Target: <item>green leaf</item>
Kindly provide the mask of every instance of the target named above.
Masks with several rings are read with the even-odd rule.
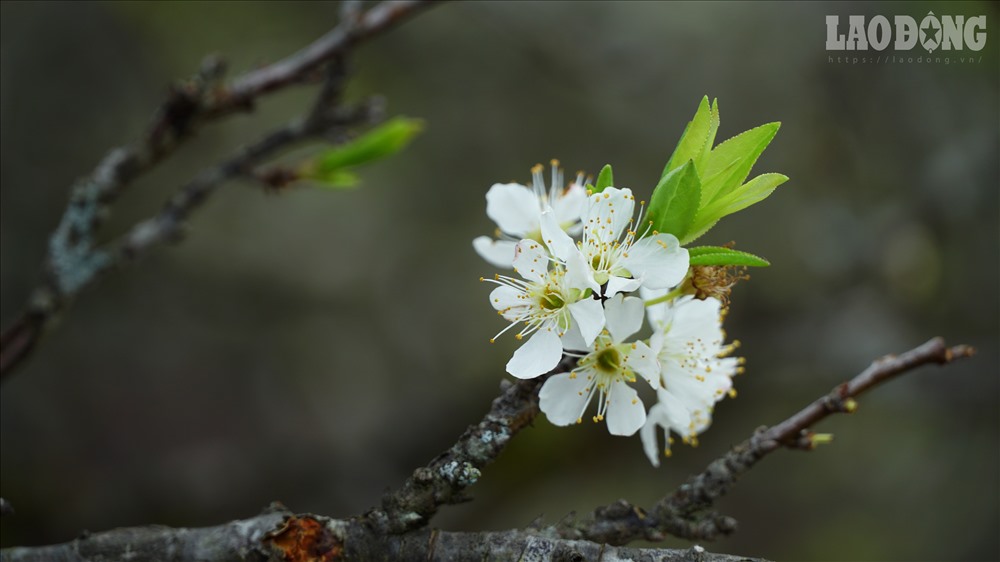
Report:
[[[613,186],[613,177],[612,168],[610,164],[603,167],[598,176],[596,185],[590,190],[594,193],[600,193],[607,187]]]
[[[355,188],[360,184],[360,179],[358,175],[348,170],[335,170],[325,175],[323,178],[311,178],[319,181],[317,182],[322,188],[337,189],[350,189]]]
[[[709,129],[701,153],[698,158],[694,159],[696,169],[699,173],[700,177],[703,175],[707,165],[720,123],[720,117],[718,107],[718,99],[713,100],[709,118]]]
[[[302,176],[325,182],[336,175],[345,168],[353,167],[386,157],[401,151],[423,128],[423,120],[401,117],[396,117],[379,125],[347,143],[327,151],[306,166]]]
[[[751,169],[761,154],[775,136],[780,126],[779,122],[765,124],[744,132],[720,144],[711,150],[703,175],[703,199],[706,205],[717,199],[726,195],[741,185],[747,178]]]
[[[701,101],[694,117],[687,125],[677,145],[661,175],[661,179],[671,172],[690,160],[694,162],[695,167],[699,174],[703,175],[719,124],[718,103],[716,99],[710,106],[708,97],[704,96]]]
[[[696,217],[693,223],[685,237],[681,242],[682,245],[692,242],[706,233],[717,224],[718,220],[712,220],[706,221],[697,216]]]
[[[725,196],[719,198],[703,210],[706,215],[713,215],[717,218],[731,214],[746,208],[765,199],[780,185],[788,181],[788,177],[778,173],[766,173],[756,177]]]
[[[683,242],[691,227],[699,207],[701,198],[700,181],[693,161],[689,160],[681,166],[665,175],[653,191],[647,215],[652,225],[652,230],[672,234]]]
[[[698,247],[688,248],[691,265],[712,266],[723,266],[732,265],[754,267],[766,267],[771,264],[765,259],[749,253],[718,246],[704,246]]]

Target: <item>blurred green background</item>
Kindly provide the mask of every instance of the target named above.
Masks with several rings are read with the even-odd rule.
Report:
[[[998,360],[998,184],[998,16],[996,3],[474,3],[444,4],[357,50],[350,95],[385,94],[391,113],[424,118],[427,131],[402,155],[362,170],[362,189],[340,193],[306,188],[272,196],[253,184],[232,182],[193,218],[184,243],[159,251],[86,292],[27,365],[1,388],[0,492],[18,511],[0,523],[3,546],[70,540],[83,531],[150,523],[197,527],[253,514],[275,499],[297,510],[344,516],[365,510],[480,417],[495,394],[514,340],[487,341],[501,326],[477,277],[493,272],[470,248],[473,237],[492,231],[483,196],[493,182],[528,179],[530,165],[559,157],[570,173],[613,163],[617,182],[645,198],[702,94],[720,98],[721,140],[761,123],[780,119],[783,127],[754,172],[780,171],[793,178],[765,203],[723,221],[703,242],[736,242],[774,262],[736,289],[727,328],[748,360],[748,373],[737,380],[739,399],[723,401],[699,448],[681,448],[658,470],[649,466],[637,438],[613,438],[602,425],[555,429],[543,417],[521,434],[472,490],[476,501],[445,509],[433,523],[453,531],[522,527],[541,514],[550,522],[622,497],[647,506],[759,426],[779,421],[885,353],[904,351],[935,335],[977,346],[978,357],[942,371],[930,366],[863,397],[858,414],[829,419],[817,428],[837,435],[833,444],[809,454],[781,451],[763,461],[718,507],[742,522],[737,535],[707,546],[712,550],[788,560],[985,560],[998,558],[1000,447]],[[290,54],[335,24],[338,6],[324,3],[1,3],[2,321],[13,320],[37,280],[48,233],[55,227],[74,179],[88,173],[110,147],[137,139],[171,80],[192,75],[206,53],[224,52],[234,73]],[[988,41],[975,64],[831,64],[825,49],[825,14],[924,15],[928,12],[988,16]],[[109,237],[151,212],[197,171],[305,110],[314,90],[300,87],[266,97],[255,112],[210,125],[126,194],[105,230]]]

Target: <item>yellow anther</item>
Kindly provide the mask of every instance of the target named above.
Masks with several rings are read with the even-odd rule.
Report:
[[[515,339],[520,340],[524,339],[523,338],[523,335],[519,333],[520,334],[515,334]]]
[[[728,392],[728,396],[731,398],[736,398],[737,394],[737,393],[736,389],[730,389]]]

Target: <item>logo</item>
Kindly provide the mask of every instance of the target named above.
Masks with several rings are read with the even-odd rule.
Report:
[[[957,16],[945,15],[938,17],[930,11],[919,23],[913,17],[905,15],[895,15],[891,24],[887,17],[880,15],[873,16],[868,21],[863,15],[848,15],[846,34],[841,30],[840,15],[826,15],[826,50],[831,51],[884,51],[891,43],[895,51],[909,51],[919,44],[929,55],[937,51],[954,51],[966,49],[979,52],[986,45],[986,16]]]

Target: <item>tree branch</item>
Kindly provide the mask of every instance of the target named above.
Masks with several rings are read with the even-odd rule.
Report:
[[[440,506],[465,500],[464,490],[478,480],[481,469],[494,461],[513,436],[532,421],[538,413],[538,390],[548,375],[537,378],[510,383],[504,380],[501,395],[494,400],[489,411],[477,425],[469,426],[454,445],[425,466],[417,469],[401,488],[383,496],[381,508],[371,510],[366,516],[371,524],[392,534],[425,526]],[[565,358],[551,373],[563,372],[571,368],[575,358]]]
[[[872,363],[871,367],[784,421],[768,429],[762,428],[656,504],[650,514],[622,500],[596,510],[589,521],[544,528],[500,532],[450,533],[424,527],[439,506],[462,499],[465,488],[477,481],[480,469],[496,458],[515,433],[530,423],[538,411],[537,392],[546,376],[507,385],[479,424],[469,427],[452,447],[415,472],[400,489],[383,497],[382,507],[345,521],[312,515],[293,515],[278,504],[256,517],[202,529],[175,529],[159,526],[129,528],[88,535],[60,545],[7,549],[1,552],[4,562],[119,559],[142,560],[359,560],[382,559],[405,560],[531,560],[546,561],[623,559],[707,562],[732,562],[752,559],[707,553],[699,547],[685,550],[623,548],[618,546],[635,539],[662,540],[666,534],[691,539],[712,539],[736,530],[735,520],[706,511],[735,484],[739,477],[770,452],[782,447],[810,450],[817,444],[809,428],[831,414],[854,411],[856,397],[879,384],[927,363],[947,364],[975,353],[969,346],[947,347],[940,337],[898,356],[887,356]]]
[[[690,478],[674,492],[660,500],[649,513],[623,500],[596,510],[589,521],[565,524],[559,528],[560,535],[569,538],[581,538],[612,544],[624,544],[634,539],[661,540],[667,535],[693,540],[709,540],[735,532],[737,524],[734,519],[709,511],[716,500],[726,494],[742,475],[768,454],[781,447],[811,451],[817,443],[810,429],[817,423],[832,414],[853,412],[857,406],[855,398],[879,384],[926,364],[935,363],[942,365],[974,355],[974,349],[965,345],[948,347],[942,338],[936,337],[918,347],[897,356],[889,355],[875,361],[864,371],[777,425],[757,430],[751,437],[708,465],[704,471]]]
[[[51,236],[43,267],[43,279],[34,290],[23,312],[0,334],[0,379],[4,379],[29,356],[46,330],[81,290],[95,282],[100,276],[153,244],[176,234],[181,221],[205,199],[220,182],[245,172],[288,144],[314,134],[322,134],[320,124],[332,125],[333,104],[338,102],[343,80],[342,62],[349,48],[387,29],[434,2],[418,0],[384,1],[362,14],[355,4],[344,10],[345,15],[335,28],[303,49],[282,60],[239,76],[226,87],[220,83],[226,65],[219,57],[208,57],[195,77],[173,87],[156,112],[145,136],[131,145],[115,148],[106,154],[91,175],[78,181],[73,187],[69,203]],[[153,168],[204,122],[238,111],[251,110],[258,97],[289,85],[312,80],[316,70],[333,61],[312,113],[302,123],[286,126],[224,162],[198,175],[173,198],[159,215],[135,225],[119,248],[109,250],[95,247],[98,232],[120,195],[142,174]]]
[[[225,562],[236,560],[272,561],[358,561],[379,560],[410,561],[495,561],[567,562],[630,560],[640,562],[765,562],[759,559],[709,553],[697,546],[687,550],[626,548],[568,539],[527,531],[480,532],[468,533],[426,529],[388,536],[354,520],[343,520],[308,514],[295,515],[277,504],[258,516],[213,527],[188,529],[153,526],[117,529],[100,533],[86,534],[70,542],[50,546],[10,548],[1,552],[3,562],[71,562],[113,560],[172,562],[176,561]]]

